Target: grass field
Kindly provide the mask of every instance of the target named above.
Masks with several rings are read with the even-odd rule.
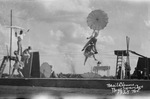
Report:
[[[62,88],[46,87],[30,87],[22,86],[24,87],[10,86],[0,86],[0,99],[4,98],[5,99],[15,99],[19,97],[21,98],[32,99],[111,99],[116,97],[116,96],[111,90],[97,89],[91,89],[75,88]],[[150,94],[150,91],[141,91],[135,94],[125,95],[131,97],[126,99],[129,99],[132,97],[132,98],[133,99],[133,97],[137,97],[142,96],[142,97],[147,96]],[[147,99],[150,99],[150,96],[149,98],[147,97]],[[46,97],[50,97],[48,98],[46,98]]]

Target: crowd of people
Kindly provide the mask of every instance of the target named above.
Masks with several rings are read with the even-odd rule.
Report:
[[[131,79],[149,79],[150,78],[149,74],[148,76],[146,72],[148,70],[145,68],[142,70],[138,70],[135,66],[135,69],[132,75],[131,74]]]
[[[124,72],[121,68],[121,65],[118,70],[118,72],[116,78],[119,79],[123,78],[128,79],[149,79],[150,77],[150,75],[147,74],[147,69],[145,68],[142,70],[137,69],[137,67],[135,67],[135,69],[133,73],[133,74],[130,75],[128,72],[129,70],[128,71],[125,67],[125,72],[127,72],[127,75],[125,76],[124,77]]]

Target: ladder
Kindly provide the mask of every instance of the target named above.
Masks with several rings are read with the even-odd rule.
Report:
[[[121,68],[121,74],[119,75],[121,80],[122,78],[122,72],[123,58],[125,56],[127,56],[127,54],[126,50],[116,50],[114,51],[115,55],[117,55],[116,68],[116,72],[115,76],[117,77],[119,69],[120,66]]]
[[[4,70],[8,61],[8,56],[4,56],[3,59],[3,60],[0,67],[0,78],[1,78]]]
[[[121,67],[121,71],[122,71],[123,58],[123,56],[117,56],[116,69],[116,76],[117,76],[119,71],[119,67]],[[122,77],[120,74],[120,79]],[[122,74],[123,73],[121,73],[121,74]]]

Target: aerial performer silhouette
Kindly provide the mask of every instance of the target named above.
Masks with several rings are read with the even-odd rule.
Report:
[[[17,51],[14,51],[15,58],[14,59],[15,62],[13,66],[14,67],[12,71],[12,77],[14,75],[14,71],[17,70],[17,71],[21,77],[24,77],[21,71],[22,68],[23,70],[24,64],[20,59]]]
[[[21,27],[17,26],[10,26],[7,28],[11,28],[15,30],[16,30],[15,32],[15,36],[17,39],[17,45],[18,47],[17,51],[19,55],[22,55],[22,45],[23,37],[27,34],[25,33],[29,32],[30,29],[29,29],[25,31],[25,29]],[[18,30],[19,30],[19,34],[17,31]]]
[[[17,50],[19,55],[22,55],[22,42],[23,38],[28,31],[29,33],[29,29],[25,32],[23,32],[22,28],[19,33],[15,32],[15,36],[16,36],[18,41],[17,42],[18,50]]]
[[[96,61],[95,55],[93,55],[98,53],[96,46],[97,40],[98,34],[99,36],[99,31],[105,28],[108,22],[108,17],[106,13],[104,11],[100,10],[95,10],[93,11],[88,15],[87,19],[87,23],[91,30],[92,28],[93,32],[91,36],[86,38],[90,40],[85,44],[85,45],[82,50],[83,51],[84,51],[85,60],[84,62],[84,66],[86,61],[91,55],[91,52],[93,56]],[[86,49],[89,49],[89,47],[92,49],[94,50],[88,50]],[[92,47],[91,45],[92,43]]]
[[[94,48],[94,43],[91,42],[85,49],[84,54],[85,57],[84,66],[88,58],[89,57],[93,56],[94,59],[97,60],[95,57],[96,50]]]

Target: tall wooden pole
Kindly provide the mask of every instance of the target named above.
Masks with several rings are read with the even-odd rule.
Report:
[[[10,28],[10,58],[11,58],[12,50],[12,28]],[[11,9],[10,16],[10,26],[12,26],[12,11]],[[11,59],[10,59],[8,60],[10,61],[9,64],[10,62],[9,67],[9,76],[11,73]]]
[[[127,78],[130,78],[130,67],[131,69],[130,65],[129,52],[129,45],[130,39],[127,35],[126,37],[127,49],[127,58],[126,63],[127,61],[127,66],[129,70],[128,73],[129,71],[129,76],[128,74],[129,77]],[[127,77],[127,74],[126,75]]]

